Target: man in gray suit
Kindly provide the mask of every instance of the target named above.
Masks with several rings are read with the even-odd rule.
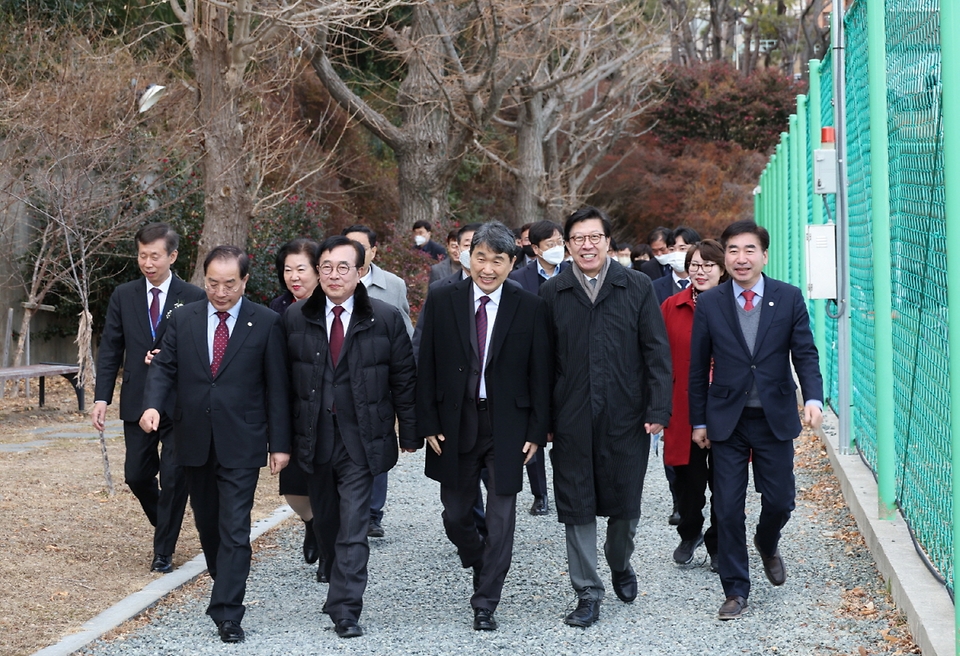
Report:
[[[450,276],[455,273],[460,272],[462,268],[459,259],[460,250],[458,240],[459,230],[455,228],[450,230],[447,236],[446,246],[447,250],[447,257],[438,263],[431,266],[430,271],[428,284],[441,280]]]
[[[409,306],[406,294],[406,284],[399,277],[376,266],[373,261],[377,253],[377,233],[369,227],[361,225],[353,225],[343,230],[341,234],[349,239],[357,242],[364,247],[365,261],[359,272],[361,282],[366,289],[368,296],[398,308],[401,312],[408,336],[412,338],[414,330],[409,315]],[[385,534],[382,526],[383,512],[388,488],[388,471],[382,471],[374,479],[371,497],[370,520],[367,536],[374,538],[382,538]]]

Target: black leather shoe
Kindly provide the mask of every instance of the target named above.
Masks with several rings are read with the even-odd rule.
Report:
[[[765,555],[758,545],[755,536],[754,543],[763,563],[765,574],[772,585],[779,586],[785,583],[787,576],[783,560],[778,549],[770,556]]]
[[[493,611],[483,608],[474,608],[474,614],[473,629],[479,631],[492,631],[497,629],[498,625],[496,621],[493,617]]]
[[[564,622],[568,625],[578,627],[587,628],[599,619],[600,603],[600,599],[579,599],[577,608],[565,617]]]
[[[529,511],[530,514],[536,516],[543,516],[549,514],[549,507],[547,495],[542,496],[535,496],[533,503]]]
[[[245,635],[240,623],[232,620],[224,620],[218,624],[219,635],[222,642],[227,643],[238,643],[244,641]]]
[[[303,544],[303,555],[304,559],[307,564],[312,564],[316,562],[320,555],[320,551],[313,525],[313,519],[304,521],[305,527],[305,532]]]
[[[318,567],[316,577],[317,582],[325,583],[329,583],[329,572],[327,571],[327,567],[326,562],[324,558],[320,558],[318,562]]]
[[[355,620],[349,619],[340,619],[335,624],[335,628],[337,635],[341,638],[348,638],[361,637],[363,633],[362,629]]]
[[[688,540],[682,540],[680,544],[673,553],[673,559],[677,564],[684,565],[690,564],[693,560],[696,549],[704,542],[702,531],[696,538]]]
[[[738,596],[728,596],[725,601],[721,606],[718,612],[718,619],[724,621],[738,619],[749,609],[746,598]]]
[[[380,521],[371,518],[368,528],[367,536],[373,538],[383,538],[385,534]]]
[[[156,554],[155,555],[150,568],[152,572],[164,573],[164,574],[172,572],[173,568],[172,563],[172,557],[168,555]]]
[[[638,592],[638,588],[636,575],[631,566],[626,571],[620,572],[612,571],[611,574],[614,592],[619,599],[625,603],[629,603],[635,600]]]

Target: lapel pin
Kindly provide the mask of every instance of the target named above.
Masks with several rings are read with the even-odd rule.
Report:
[[[769,306],[772,306],[770,307],[774,306],[774,302],[770,301],[769,304]]]
[[[252,322],[249,322],[247,323],[248,327],[252,327]],[[771,304],[772,306],[772,303]]]

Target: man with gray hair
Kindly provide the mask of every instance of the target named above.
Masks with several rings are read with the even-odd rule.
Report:
[[[516,246],[512,232],[498,221],[482,225],[475,233],[470,247],[470,279],[431,288],[421,321],[423,326],[417,382],[417,449],[425,438],[430,447],[426,454],[425,475],[440,482],[443,524],[450,541],[457,547],[463,568],[473,568],[473,629],[496,630],[494,615],[511,561],[516,517],[516,494],[521,490],[523,466],[546,444],[550,398],[551,361],[544,302],[516,285],[504,285],[515,259]],[[472,514],[481,470],[486,468],[489,474],[486,514],[487,539],[480,535]]]

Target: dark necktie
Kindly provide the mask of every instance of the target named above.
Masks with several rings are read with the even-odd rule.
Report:
[[[754,307],[753,300],[756,295],[756,292],[749,290],[744,290],[741,294],[745,301],[743,309],[746,311],[751,311]]]
[[[339,359],[340,354],[344,341],[344,331],[343,324],[340,318],[345,309],[341,306],[335,306],[332,310],[334,314],[334,318],[332,322],[329,340],[329,344],[331,357],[334,367],[336,367]]]
[[[149,309],[149,313],[152,331],[155,334],[159,321],[160,313],[160,307],[159,296],[161,291],[158,287],[154,287],[150,290],[153,297]]]
[[[484,295],[480,297],[479,301],[480,305],[475,315],[476,323],[480,377],[478,377],[476,394],[476,398],[479,399],[481,378],[483,375],[483,369],[485,358],[487,331],[488,326],[487,315],[485,307],[490,300],[489,296]]]
[[[216,376],[228,343],[229,337],[229,331],[226,322],[230,312],[215,312],[219,319],[219,323],[215,329],[213,343],[213,357],[211,363],[211,370],[212,376]]]
[[[687,279],[678,279],[677,283],[682,291],[683,290],[686,289],[689,284],[690,281]]]

